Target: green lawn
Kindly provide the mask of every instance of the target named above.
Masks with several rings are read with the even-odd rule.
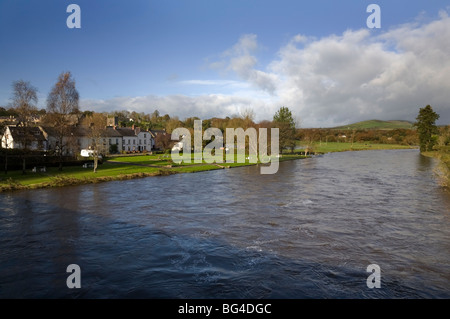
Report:
[[[413,127],[413,123],[406,121],[393,120],[393,121],[370,120],[364,121],[333,128],[336,129],[346,130],[361,129],[376,129],[383,130],[404,129],[410,129]]]
[[[409,149],[414,147],[404,145],[390,144],[385,144],[363,143],[341,143],[337,142],[319,143],[315,142],[314,145],[314,151],[321,153],[335,152],[350,151],[369,150],[392,149]]]
[[[150,175],[159,174],[160,168],[147,167],[131,165],[120,165],[106,163],[99,165],[96,173],[94,173],[92,168],[84,168],[81,166],[76,166],[64,167],[62,171],[55,167],[48,167],[46,172],[38,172],[34,173],[28,170],[26,174],[22,174],[22,171],[10,171],[6,174],[0,174],[0,190],[8,189],[11,184],[16,188],[21,188],[21,186],[29,187],[50,186],[57,186],[60,184],[77,184],[107,180],[126,178],[132,175]]]
[[[162,155],[143,155],[129,156],[125,156],[113,157],[109,159],[109,161],[120,162],[124,162],[143,165],[151,165],[164,166],[172,164],[170,160],[170,155],[164,155],[160,154]]]

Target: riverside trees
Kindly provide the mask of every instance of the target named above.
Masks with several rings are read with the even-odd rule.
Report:
[[[37,109],[36,105],[38,101],[37,94],[37,89],[28,82],[21,80],[19,80],[12,83],[13,93],[11,105],[17,115],[18,125],[17,123],[17,128],[14,128],[17,141],[21,146],[23,150],[22,157],[22,171],[24,175],[26,172],[26,154],[30,147],[34,137],[31,127],[33,124],[33,116],[37,113]],[[5,172],[7,172],[7,152],[5,152]]]
[[[273,118],[273,123],[274,127],[279,127],[279,144],[281,152],[286,148],[291,148],[292,152],[295,146],[296,134],[296,127],[294,118],[291,111],[286,107],[281,107],[275,114]]]
[[[60,159],[60,163],[59,170],[62,170],[62,157],[68,145],[64,137],[69,135],[72,122],[71,115],[75,115],[79,113],[79,94],[75,86],[75,81],[72,77],[70,72],[64,72],[60,74],[56,83],[49,94],[47,100],[47,104],[48,120],[52,122],[55,129],[57,141],[57,154]]]
[[[440,116],[436,113],[435,113],[430,105],[425,106],[427,107],[420,108],[419,113],[414,124],[417,129],[419,136],[420,151],[423,152],[432,151],[434,146],[437,142],[437,135],[439,131],[435,123],[435,122]]]

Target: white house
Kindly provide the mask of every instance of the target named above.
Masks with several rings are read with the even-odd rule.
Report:
[[[54,127],[28,127],[6,126],[2,136],[0,134],[1,144],[2,148],[19,149],[27,148],[31,150],[41,150],[45,151],[56,152],[61,149],[58,130]],[[106,154],[124,151],[136,152],[151,151],[154,147],[155,143],[154,138],[151,132],[141,130],[137,127],[127,128],[122,128],[107,126],[101,133],[99,149],[101,154]],[[76,125],[67,130],[62,140],[63,145],[62,150],[64,155],[73,155],[80,154],[81,150],[91,150],[96,141],[91,138],[89,132],[89,128],[82,125]]]
[[[39,150],[46,151],[48,148],[48,143],[42,131],[39,127],[33,127],[11,126],[6,126],[3,134],[1,140],[1,144],[2,148],[9,149],[20,149]]]
[[[72,127],[68,130],[67,135],[63,139],[63,143],[65,146],[63,150],[65,154],[75,155],[80,153],[82,149],[88,150],[92,149],[95,142],[89,135],[89,128],[85,126],[81,125]],[[100,153],[105,154],[120,152],[122,149],[122,141],[123,143],[122,135],[112,128],[108,127],[102,131],[100,141],[99,149]],[[42,129],[48,142],[49,150],[55,150],[59,147],[58,134],[54,127],[43,127]]]
[[[118,127],[112,128],[122,136],[122,151],[132,152],[139,151],[137,152],[147,151],[151,151],[154,146],[154,140],[151,133],[148,131],[143,131],[138,127],[131,126],[131,128],[127,127]]]

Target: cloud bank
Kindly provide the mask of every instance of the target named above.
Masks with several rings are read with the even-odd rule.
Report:
[[[161,112],[183,118],[193,116],[204,118],[230,116],[250,107],[254,110],[257,120],[270,119],[280,106],[288,106],[304,127],[323,127],[341,125],[366,119],[399,119],[414,120],[420,107],[430,104],[441,116],[441,123],[450,124],[450,19],[446,11],[442,11],[437,19],[427,23],[410,23],[375,34],[369,29],[349,30],[339,35],[332,35],[318,39],[300,34],[293,37],[289,42],[279,49],[276,57],[264,67],[259,66],[257,56],[260,46],[256,34],[244,34],[232,47],[221,54],[219,59],[209,66],[225,74],[230,73],[244,83],[245,91],[239,90],[224,94],[219,93],[197,96],[177,95],[163,96],[125,97],[106,100],[82,100],[82,107],[99,111],[107,111],[124,109],[147,112],[157,109]],[[184,82],[193,85],[211,85],[219,82],[215,80],[191,80]],[[239,83],[233,80],[222,80],[222,83]]]

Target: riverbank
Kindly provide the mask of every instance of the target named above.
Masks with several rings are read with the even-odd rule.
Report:
[[[29,169],[27,174],[23,174],[21,170],[10,171],[6,174],[0,176],[0,192],[28,189],[33,189],[87,184],[147,177],[154,176],[162,176],[180,173],[190,173],[252,165],[261,165],[258,163],[249,163],[248,160],[244,163],[228,163],[212,164],[204,162],[199,164],[193,164],[186,163],[176,164],[171,160],[169,155],[137,155],[133,156],[116,156],[108,158],[104,163],[98,166],[96,174],[91,168],[85,168],[81,165],[77,166],[67,166],[61,171],[56,167],[48,167],[45,172],[33,172]],[[290,154],[281,156],[278,161],[283,161],[301,159],[307,157],[302,155],[292,155]]]
[[[429,157],[433,157],[438,159],[439,163],[436,169],[435,168],[435,172],[439,179],[441,186],[445,187],[450,190],[450,149],[448,148],[444,148],[437,151],[427,152],[423,152],[422,155]]]
[[[170,159],[170,155],[153,155],[117,156],[107,158],[105,162],[99,166],[95,174],[91,168],[83,168],[81,165],[64,167],[60,172],[57,167],[48,167],[45,172],[32,172],[30,169],[26,174],[22,174],[22,171],[10,171],[6,174],[0,175],[0,192],[27,189],[33,189],[87,184],[147,177],[154,176],[161,176],[182,173],[190,173],[252,165],[261,165],[258,163],[236,163],[229,163],[211,164],[204,162],[200,164],[193,164],[186,163],[176,164]],[[319,154],[321,153],[351,151],[383,149],[394,149],[411,148],[406,146],[386,144],[354,143],[333,143],[317,143],[314,147],[314,152]],[[292,154],[287,153],[282,155],[279,159],[280,162],[284,161],[302,159],[307,157],[298,153]]]
[[[358,143],[336,142],[315,142],[310,149],[310,152],[324,153],[337,152],[355,151],[374,150],[397,149],[405,149],[418,148],[413,146],[393,144],[382,144],[368,143],[370,142],[364,143]]]

